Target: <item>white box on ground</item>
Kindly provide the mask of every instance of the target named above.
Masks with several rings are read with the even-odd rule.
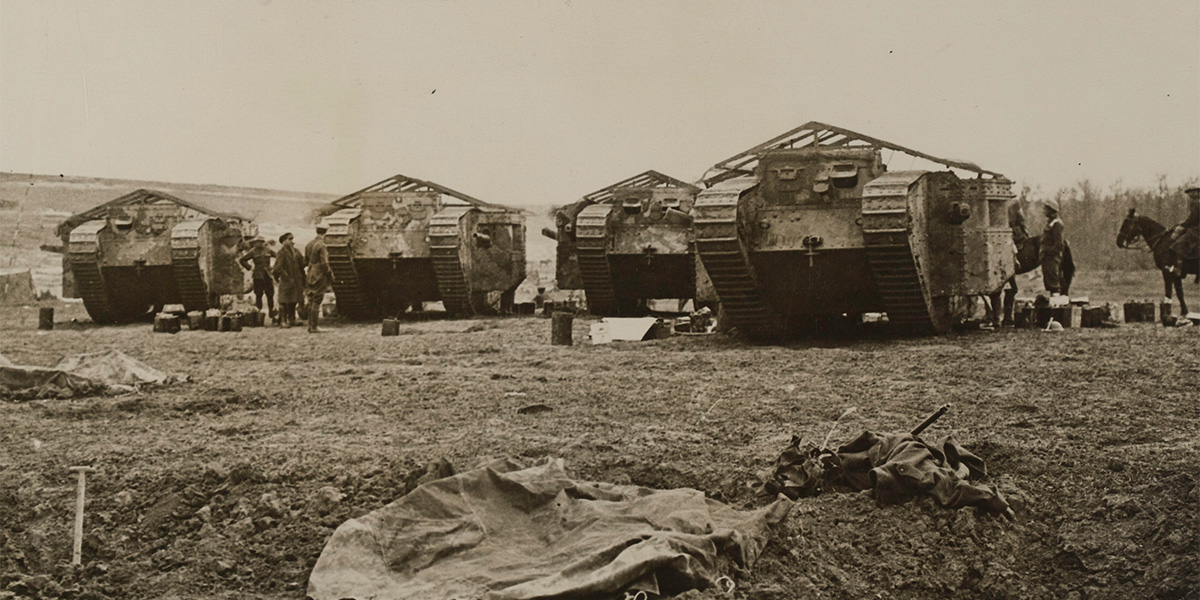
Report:
[[[593,345],[607,344],[612,342],[612,338],[608,327],[608,323],[603,322],[591,323],[589,336]]]
[[[654,326],[658,319],[654,317],[626,318],[616,318],[608,317],[601,320],[602,323],[607,325],[611,341],[642,341]]]

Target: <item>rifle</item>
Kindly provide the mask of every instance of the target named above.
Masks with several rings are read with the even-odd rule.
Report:
[[[949,410],[951,404],[944,404],[926,418],[917,426],[911,430],[911,434],[915,437],[920,435],[925,430],[932,425]]]

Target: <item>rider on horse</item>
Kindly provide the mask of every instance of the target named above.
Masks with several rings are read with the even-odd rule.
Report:
[[[1170,240],[1170,249],[1174,255],[1175,263],[1167,268],[1181,277],[1184,273],[1185,262],[1190,258],[1195,258],[1200,251],[1200,234],[1198,230],[1200,226],[1200,187],[1187,188],[1189,214],[1187,218],[1173,229]]]

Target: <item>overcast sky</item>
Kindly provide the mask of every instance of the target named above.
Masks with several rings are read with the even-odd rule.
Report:
[[[965,159],[1047,191],[1088,178],[1100,184],[1151,185],[1161,173],[1172,185],[1200,176],[1200,1],[1167,2],[625,2],[610,0],[407,2],[136,1],[54,2],[0,0],[0,169],[8,172],[80,175],[347,193],[397,173],[429,179],[489,201],[520,204],[568,202],[604,185],[651,168],[692,181],[714,163],[808,120],[820,120],[941,156]]]

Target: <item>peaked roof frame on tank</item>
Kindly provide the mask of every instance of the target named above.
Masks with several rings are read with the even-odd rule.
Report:
[[[117,206],[131,206],[153,204],[165,200],[213,217],[230,220],[244,221],[249,219],[239,215],[219,212],[164,192],[142,188],[121,196],[115,199],[69,217],[56,228],[56,235],[61,236],[85,222],[107,216],[109,208]]]
[[[666,187],[679,187],[694,192],[698,192],[699,188],[692,184],[676,179],[653,170],[648,170],[642,173],[613,184],[584,196],[583,200],[592,203],[605,203],[613,200],[615,189],[623,187],[649,187],[653,188]]]
[[[972,162],[941,158],[843,128],[814,121],[810,121],[798,127],[718,163],[708,170],[701,182],[707,187],[735,177],[752,175],[760,157],[767,152],[780,149],[808,147],[875,147],[892,150],[949,167],[998,178],[1004,177],[998,173],[983,169]]]
[[[359,208],[359,202],[362,194],[382,192],[434,192],[454,198],[473,206],[497,210],[513,210],[505,206],[489,203],[432,182],[398,174],[336,200],[331,203],[341,208]]]

